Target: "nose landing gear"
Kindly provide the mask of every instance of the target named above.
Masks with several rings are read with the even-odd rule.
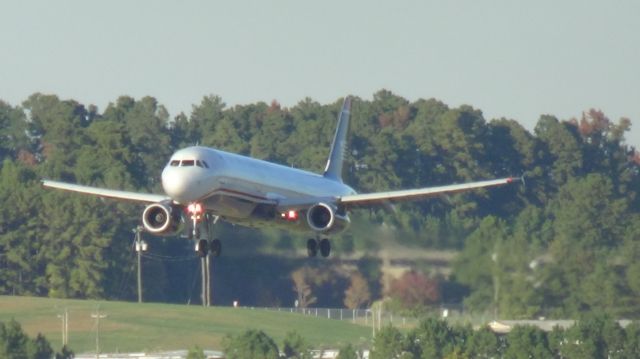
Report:
[[[212,256],[217,257],[222,253],[222,245],[220,240],[211,238],[213,235],[213,227],[219,218],[216,216],[212,216],[204,211],[204,207],[199,203],[192,203],[187,207],[187,211],[190,215],[191,222],[191,231],[189,234],[190,239],[196,240],[195,250],[198,256],[202,258],[206,257],[210,253]],[[201,237],[201,233],[205,232],[207,239]]]
[[[214,257],[219,257],[222,251],[222,247],[220,239],[214,239],[210,241],[205,239],[201,239],[196,242],[195,250],[199,258],[200,257],[206,257],[209,253]]]

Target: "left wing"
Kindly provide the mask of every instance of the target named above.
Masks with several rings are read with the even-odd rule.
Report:
[[[170,200],[169,196],[162,195],[114,190],[80,185],[48,180],[43,180],[41,184],[45,187],[54,188],[68,191],[88,194],[100,197],[127,201],[147,203],[155,203]]]
[[[425,198],[432,197],[444,194],[450,194],[467,191],[474,189],[504,185],[512,183],[515,181],[521,181],[521,178],[508,177],[507,178],[467,183],[417,189],[361,194],[348,195],[339,197],[337,203],[342,204],[348,207],[353,206],[363,206],[379,204],[383,204],[391,202],[417,200]]]

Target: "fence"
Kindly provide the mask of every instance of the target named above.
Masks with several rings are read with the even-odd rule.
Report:
[[[374,324],[378,326],[383,326],[389,324],[395,326],[414,326],[418,324],[420,320],[418,317],[398,315],[388,311],[373,309],[355,309],[333,308],[251,308],[254,309],[274,311],[292,313],[296,313],[307,316],[337,320],[350,321],[355,324],[368,325]],[[436,313],[444,318],[449,318],[452,316],[459,316],[461,312],[460,308],[450,308],[440,307],[434,309],[434,314]]]

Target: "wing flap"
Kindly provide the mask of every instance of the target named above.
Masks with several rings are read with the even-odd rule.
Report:
[[[45,187],[92,195],[99,197],[126,201],[148,203],[153,203],[160,202],[171,199],[168,196],[162,195],[143,193],[116,190],[80,185],[48,180],[43,180],[41,184]]]
[[[447,194],[457,193],[471,190],[481,188],[505,185],[522,180],[519,178],[510,177],[507,178],[483,181],[434,187],[423,188],[419,189],[404,190],[363,194],[359,194],[343,196],[339,199],[339,203],[348,206],[362,206],[380,204],[392,202],[417,200]]]
[[[307,209],[310,207],[319,203],[328,203],[332,204],[336,203],[336,197],[305,197],[303,198],[292,198],[282,199],[278,200],[276,208],[279,211],[283,211],[295,209],[296,210]]]

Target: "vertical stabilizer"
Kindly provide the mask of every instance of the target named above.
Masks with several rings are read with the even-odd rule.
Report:
[[[351,107],[351,101],[350,97],[345,97],[342,109],[338,117],[338,122],[331,148],[330,154],[324,172],[324,177],[330,178],[342,182],[342,172],[344,159],[346,148],[347,132],[348,132]]]

